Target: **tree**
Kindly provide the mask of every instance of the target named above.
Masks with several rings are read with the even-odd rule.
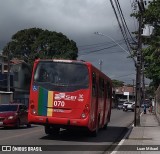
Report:
[[[75,42],[71,40],[69,40],[66,36],[61,33],[54,32],[46,30],[43,30],[39,28],[29,28],[31,29],[26,29],[18,31],[17,33],[12,36],[12,40],[4,47],[3,52],[4,55],[8,55],[9,50],[13,56],[14,54],[14,58],[17,58],[22,59],[30,63],[34,63],[32,62],[37,58],[45,58],[43,59],[52,58],[70,59],[75,60],[77,57],[78,49]]]
[[[143,27],[145,24],[149,24],[153,26],[154,26],[154,32],[151,36],[147,38],[143,37],[142,41],[146,48],[144,50],[143,48],[142,54],[144,59],[145,75],[147,78],[151,79],[152,83],[150,84],[156,89],[160,83],[160,0],[153,0],[148,6],[148,8],[143,11],[143,14],[141,10],[137,13],[132,14],[131,16],[135,16],[138,20],[140,15],[142,15],[143,19]],[[134,33],[138,36],[138,34],[139,33],[135,32]]]
[[[117,80],[113,79],[112,81],[113,87],[120,87],[124,86],[124,82],[122,81]]]
[[[144,38],[143,42],[144,42],[145,45],[147,45],[147,48],[143,50],[143,54],[145,66],[145,71],[146,77],[152,80],[153,81],[152,84],[156,89],[160,83],[160,0],[156,0],[152,2],[151,2],[147,9],[145,11],[143,17],[144,21],[144,24],[150,24],[154,26],[154,34],[149,38]]]

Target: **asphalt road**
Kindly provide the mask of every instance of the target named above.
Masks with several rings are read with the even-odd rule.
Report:
[[[33,124],[31,128],[22,127],[19,129],[8,129],[0,128],[0,145],[10,145],[21,146],[26,147],[24,146],[31,145],[42,146],[42,149],[44,149],[48,151],[52,151],[52,153],[72,153],[72,150],[82,154],[83,153],[103,153],[103,151],[107,151],[113,143],[118,143],[123,137],[127,131],[128,129],[127,127],[132,123],[133,123],[134,116],[134,112],[123,112],[122,110],[112,109],[111,121],[108,126],[109,127],[105,130],[100,130],[97,137],[93,137],[89,136],[84,132],[78,131],[71,131],[61,130],[60,134],[58,135],[50,136],[45,134],[43,126],[34,125]],[[47,145],[47,148],[46,146],[42,145]]]

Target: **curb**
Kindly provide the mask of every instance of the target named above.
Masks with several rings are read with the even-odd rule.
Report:
[[[119,145],[123,145],[124,141],[127,139],[131,132],[134,126],[134,124],[131,125],[127,128],[129,129],[123,138],[116,147],[110,154],[116,154],[118,150],[119,146],[118,148]]]
[[[134,126],[134,122],[127,128],[129,129],[123,138],[116,147],[110,154],[116,154],[118,150],[118,146],[121,145],[123,145],[124,141],[128,138]],[[141,112],[140,116],[142,116],[143,112]]]

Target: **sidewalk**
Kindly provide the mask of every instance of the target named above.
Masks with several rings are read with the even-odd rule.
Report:
[[[144,153],[151,154],[156,154],[160,153],[160,125],[155,114],[152,114],[148,112],[147,114],[142,114],[141,119],[141,126],[139,127],[133,127],[130,133],[126,137],[123,141],[123,143],[120,143],[112,154],[146,154]]]

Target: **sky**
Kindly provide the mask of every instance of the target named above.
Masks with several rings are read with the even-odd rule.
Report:
[[[109,0],[0,0],[0,49],[1,51],[6,43],[10,41],[13,34],[20,30],[25,29],[31,28],[35,27],[63,33],[65,35],[71,40],[75,41],[79,50],[78,59],[88,61],[98,68],[100,68],[100,61],[102,62],[101,67],[102,71],[112,79],[116,79],[128,83],[132,84],[136,73],[134,64],[132,59],[128,58],[128,54],[113,42],[114,41],[119,43],[123,48],[127,50],[121,33],[116,18]],[[132,32],[137,30],[136,22],[134,18],[129,16],[134,9],[130,6],[134,0],[119,0],[123,13],[130,31]],[[99,32],[104,34],[104,36],[99,35],[95,35],[94,32]],[[113,40],[109,39],[110,36]]]

